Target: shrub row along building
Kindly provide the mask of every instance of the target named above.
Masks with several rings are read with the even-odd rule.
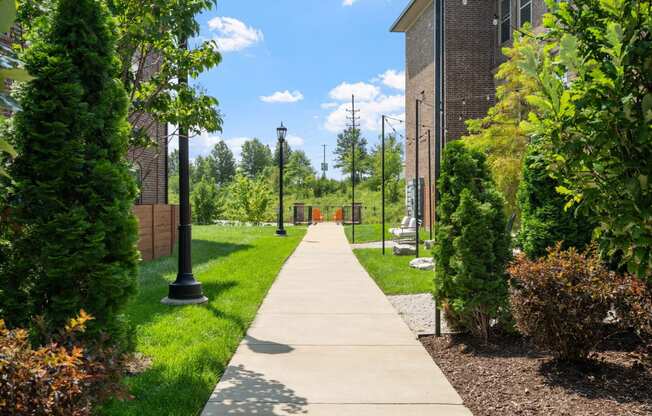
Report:
[[[427,227],[434,216],[428,208],[431,194],[435,189],[428,189],[428,175],[434,175],[434,169],[428,170],[428,150],[425,138],[430,129],[433,144],[431,156],[434,160],[434,139],[436,129],[441,129],[443,142],[459,139],[467,133],[465,120],[485,117],[488,109],[495,104],[495,73],[504,59],[501,49],[511,44],[513,32],[528,22],[540,29],[546,8],[544,0],[412,0],[391,28],[391,32],[405,33],[406,51],[406,111],[405,176],[409,183],[407,201],[413,201],[415,170],[416,100],[421,100],[419,115],[420,135],[419,169],[420,189],[420,214]],[[443,113],[440,121],[435,115],[436,64],[440,62],[443,70],[441,80]],[[436,52],[436,35],[443,31],[441,48]],[[408,212],[413,212],[413,204],[408,202]],[[441,10],[440,16],[436,16],[436,10]]]

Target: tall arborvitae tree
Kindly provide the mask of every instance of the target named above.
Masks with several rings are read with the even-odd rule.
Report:
[[[15,139],[18,155],[10,171],[16,183],[15,196],[11,202],[13,220],[21,229],[15,240],[15,257],[18,261],[10,278],[22,283],[18,289],[27,294],[27,315],[10,317],[12,322],[26,322],[35,316],[42,316],[46,331],[62,326],[83,309],[94,317],[87,334],[97,339],[101,333],[109,334],[112,343],[122,348],[130,346],[128,326],[122,315],[123,308],[136,289],[137,266],[139,258],[137,247],[137,223],[131,211],[137,192],[126,158],[130,128],[126,121],[128,98],[116,77],[117,67],[113,22],[102,2],[95,0],[59,0],[45,30],[36,40],[27,55],[27,66],[34,79],[27,84],[21,102],[22,112],[17,114]]]

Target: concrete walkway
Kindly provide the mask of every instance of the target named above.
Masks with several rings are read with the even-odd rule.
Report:
[[[387,416],[470,416],[461,399],[425,350],[409,330],[390,303],[355,258],[340,226],[321,224],[310,228],[305,238],[283,268],[260,309],[256,319],[233,358],[203,411],[202,416],[242,415]]]

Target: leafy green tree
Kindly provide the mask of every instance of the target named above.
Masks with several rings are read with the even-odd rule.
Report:
[[[286,164],[289,160],[292,153],[292,150],[290,146],[286,140],[283,151],[284,150],[283,154],[284,158],[284,161]],[[278,140],[277,142],[274,150],[273,161],[273,165],[278,167],[279,163],[280,150]]]
[[[385,146],[385,178],[388,183],[398,183],[403,171],[403,146],[397,139],[395,135],[390,135],[386,137]],[[382,146],[379,144],[372,149],[371,158],[372,162],[371,167],[371,176],[369,180],[370,189],[379,190],[382,183]]]
[[[20,81],[26,81],[30,79],[27,71],[22,68],[23,64],[17,58],[15,53],[11,49],[2,48],[0,51],[0,120],[4,118],[1,110],[8,110],[15,111],[19,110],[17,104],[9,94],[6,88],[6,79],[10,79]],[[16,4],[15,0],[0,0],[0,33],[8,32],[11,28],[16,17]],[[0,156],[6,155],[12,158],[16,156],[15,150],[9,143],[7,139],[3,137],[4,129],[4,124],[0,130]],[[5,176],[7,175],[6,171],[0,158],[0,175]]]
[[[246,176],[238,173],[228,190],[229,194],[227,202],[227,215],[229,219],[241,221],[247,221],[258,224],[266,220],[270,219],[270,212],[272,201],[272,196],[271,191],[267,182],[264,178],[251,179]]]
[[[212,169],[212,165],[209,157],[198,156],[192,163],[190,171],[191,184],[195,184],[200,182],[203,180],[207,180],[213,182]]]
[[[32,317],[43,316],[42,327],[49,333],[61,327],[83,309],[95,317],[85,335],[100,340],[103,332],[111,335],[109,342],[122,348],[130,346],[130,332],[122,312],[135,290],[139,257],[137,249],[137,223],[131,211],[137,190],[126,158],[130,128],[126,120],[128,101],[124,90],[117,79],[114,26],[106,7],[96,0],[60,0],[27,53],[26,64],[34,79],[26,85],[20,103],[23,110],[15,116],[15,141],[18,155],[10,169],[15,182],[15,197],[9,202],[12,209],[10,221],[18,225],[14,239],[15,263],[1,285],[6,290],[0,312],[13,324],[33,324]],[[8,300],[22,302],[20,308],[25,314],[15,315]]]
[[[223,204],[216,185],[212,182],[203,178],[200,182],[195,185],[191,196],[192,206],[193,222],[200,225],[206,225],[213,224],[219,217]]]
[[[216,144],[210,154],[209,161],[211,168],[211,175],[216,184],[223,185],[230,183],[236,175],[236,164],[234,156],[232,152],[223,140],[222,140]]]
[[[355,140],[355,150],[356,172],[355,179],[358,184],[367,173],[369,169],[367,146],[367,140],[361,134],[360,129],[348,129],[338,134],[336,147],[334,151],[335,157],[335,167],[339,169],[346,175],[351,175],[352,167],[352,147]]]
[[[597,225],[584,210],[565,209],[566,202],[565,197],[556,191],[560,183],[549,175],[547,168],[548,162],[540,144],[531,144],[524,160],[523,176],[518,195],[518,200],[522,215],[521,227],[519,238],[522,249],[530,259],[537,259],[546,256],[549,248],[555,247],[558,242],[563,242],[561,248],[565,250],[572,247],[582,249],[591,242],[593,231]]]
[[[272,165],[272,154],[269,146],[263,144],[256,138],[245,142],[242,148],[240,167],[243,173],[248,177],[252,179],[255,178],[263,172],[265,168]]]
[[[558,189],[567,197],[568,206],[583,205],[592,211],[599,224],[598,231],[602,247],[608,256],[620,257],[630,271],[643,279],[652,279],[652,185],[652,61],[652,2],[636,0],[578,0],[573,2],[547,3],[552,11],[544,20],[548,32],[542,36],[549,50],[558,49],[559,53],[546,54],[542,60],[530,49],[522,68],[538,81],[538,91],[527,98],[538,111],[530,114],[529,121],[532,134],[547,139],[550,169],[563,183]]]
[[[497,318],[507,304],[507,282],[505,269],[510,258],[510,237],[506,230],[503,198],[495,188],[486,164],[486,158],[482,153],[466,149],[463,143],[457,141],[447,144],[445,149],[439,186],[442,196],[437,212],[438,224],[433,255],[437,266],[435,272],[435,296],[441,306],[445,303],[463,327],[486,339],[491,318]]]
[[[287,171],[286,176],[290,187],[291,187],[297,190],[304,190],[315,180],[316,172],[313,167],[310,160],[304,151],[293,151],[290,155],[287,166]]]
[[[146,3],[130,0],[102,0],[114,16],[119,62],[118,76],[125,87],[129,100],[128,119],[132,126],[130,141],[131,147],[144,147],[156,145],[148,133],[156,123],[163,125],[183,125],[189,126],[191,137],[206,132],[221,131],[222,121],[217,99],[206,94],[199,84],[182,85],[177,82],[179,73],[184,72],[195,78],[201,73],[216,67],[222,61],[218,46],[214,40],[205,40],[191,50],[179,49],[179,37],[193,38],[199,34],[200,26],[196,17],[216,6],[217,0],[156,0]],[[28,39],[36,35],[57,3],[51,0],[19,0],[19,22],[26,31]],[[173,137],[176,131],[170,130],[168,141]]]
[[[524,157],[529,139],[521,124],[531,110],[526,97],[538,89],[536,80],[521,69],[521,63],[527,58],[523,50],[534,51],[539,57],[544,53],[542,45],[533,37],[515,32],[512,47],[502,49],[507,59],[499,68],[495,77],[497,82],[496,95],[496,104],[490,108],[484,118],[467,121],[469,135],[462,139],[472,149],[480,151],[487,155],[487,161],[497,187],[506,198],[507,215],[519,212],[517,197]],[[529,31],[529,27],[523,27],[523,31]]]

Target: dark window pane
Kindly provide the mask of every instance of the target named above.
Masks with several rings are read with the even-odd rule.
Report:
[[[511,34],[511,23],[510,19],[506,19],[508,20],[502,22],[501,27],[501,43],[504,43],[510,40]]]
[[[502,20],[504,20],[510,16],[510,0],[502,0],[501,5],[501,14]]]
[[[531,22],[532,21],[531,8],[531,3],[528,3],[528,4],[522,7],[521,9],[520,24],[523,25],[527,22]]]

